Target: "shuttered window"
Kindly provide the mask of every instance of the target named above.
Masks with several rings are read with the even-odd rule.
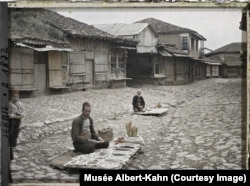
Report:
[[[84,54],[79,52],[80,53],[76,52],[71,52],[69,56],[70,72],[71,75],[78,74],[84,75],[85,73],[85,61]]]
[[[70,52],[69,57],[69,69],[70,83],[73,84],[82,84],[83,86],[85,79],[86,72],[85,65],[85,57],[83,52]]]
[[[19,90],[31,90],[35,89],[34,84],[34,64],[33,60],[34,56],[33,50],[27,49],[14,49],[11,56],[10,67],[10,86]]]
[[[107,56],[106,54],[98,53],[96,54],[95,55],[95,80],[96,84],[100,83],[101,82],[107,82],[108,80],[108,61]]]
[[[188,50],[188,37],[182,37],[182,50]]]

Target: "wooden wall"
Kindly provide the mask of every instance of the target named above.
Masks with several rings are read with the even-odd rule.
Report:
[[[34,64],[33,60],[34,56],[34,51],[30,49],[22,48],[14,48],[11,53],[10,64],[9,69],[10,67],[10,86],[19,90],[30,90],[34,89]]]
[[[135,40],[136,40],[140,41],[137,46],[137,53],[157,53],[157,50],[155,46],[157,45],[158,39],[158,38],[151,29],[148,28],[150,27],[146,27],[140,34],[135,36]]]

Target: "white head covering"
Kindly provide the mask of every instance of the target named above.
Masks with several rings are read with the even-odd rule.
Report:
[[[142,91],[139,89],[137,91],[137,95],[140,96]]]

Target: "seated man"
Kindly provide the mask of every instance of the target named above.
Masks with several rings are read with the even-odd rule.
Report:
[[[97,148],[108,148],[109,144],[109,141],[105,142],[96,132],[94,128],[93,121],[93,120],[90,116],[91,108],[90,104],[88,102],[84,102],[82,108],[82,114],[74,119],[72,123],[71,136],[73,141],[73,145],[76,150],[82,153],[92,153]]]
[[[144,99],[141,95],[141,90],[138,90],[137,93],[138,94],[134,96],[133,99],[132,103],[134,111],[135,112],[143,112],[145,111],[144,106],[145,108],[145,103]]]

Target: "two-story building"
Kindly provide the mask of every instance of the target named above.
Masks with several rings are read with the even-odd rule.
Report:
[[[159,80],[165,75],[160,72],[161,67],[158,61],[158,50],[157,48],[159,37],[148,23],[135,23],[131,24],[119,23],[115,23],[113,24],[106,24],[94,25],[95,27],[115,36],[125,38],[129,38],[134,40],[138,42],[136,46],[136,49],[132,50],[128,50],[127,65],[127,77],[132,79],[129,83],[138,83],[142,82],[145,83],[162,84],[166,84],[162,81]]]
[[[191,42],[196,46],[191,50],[185,50],[189,48],[188,43],[184,38],[184,44],[180,41],[180,45],[176,46],[177,40],[175,43],[170,41],[175,41],[178,34],[165,36],[161,36],[162,32],[159,32],[158,27],[154,28],[156,25],[146,21],[152,19],[148,19],[143,22],[139,22],[128,24],[123,24],[119,23],[109,24],[93,25],[97,28],[109,33],[109,34],[120,37],[133,39],[137,41],[136,50],[128,50],[127,67],[127,76],[131,78],[133,83],[147,83],[164,85],[169,84],[182,84],[187,83],[195,79],[201,78],[205,72],[200,72],[206,67],[203,67],[198,55],[199,51],[196,53],[193,51],[198,50],[198,42]],[[158,26],[163,24],[164,23],[154,19]],[[185,48],[181,48],[181,44],[183,44]],[[204,39],[201,35],[200,38]]]
[[[158,45],[159,53],[161,54],[160,63],[164,63],[169,65],[163,65],[167,68],[161,70],[166,72],[163,73],[170,78],[167,80],[173,83],[171,84],[184,84],[190,82],[194,80],[205,78],[206,74],[206,65],[202,59],[204,55],[204,51],[203,50],[204,46],[204,42],[207,39],[197,32],[191,29],[178,26],[169,23],[153,18],[148,18],[135,22],[138,23],[148,23],[153,29],[159,37]],[[170,53],[171,55],[167,54]]]

